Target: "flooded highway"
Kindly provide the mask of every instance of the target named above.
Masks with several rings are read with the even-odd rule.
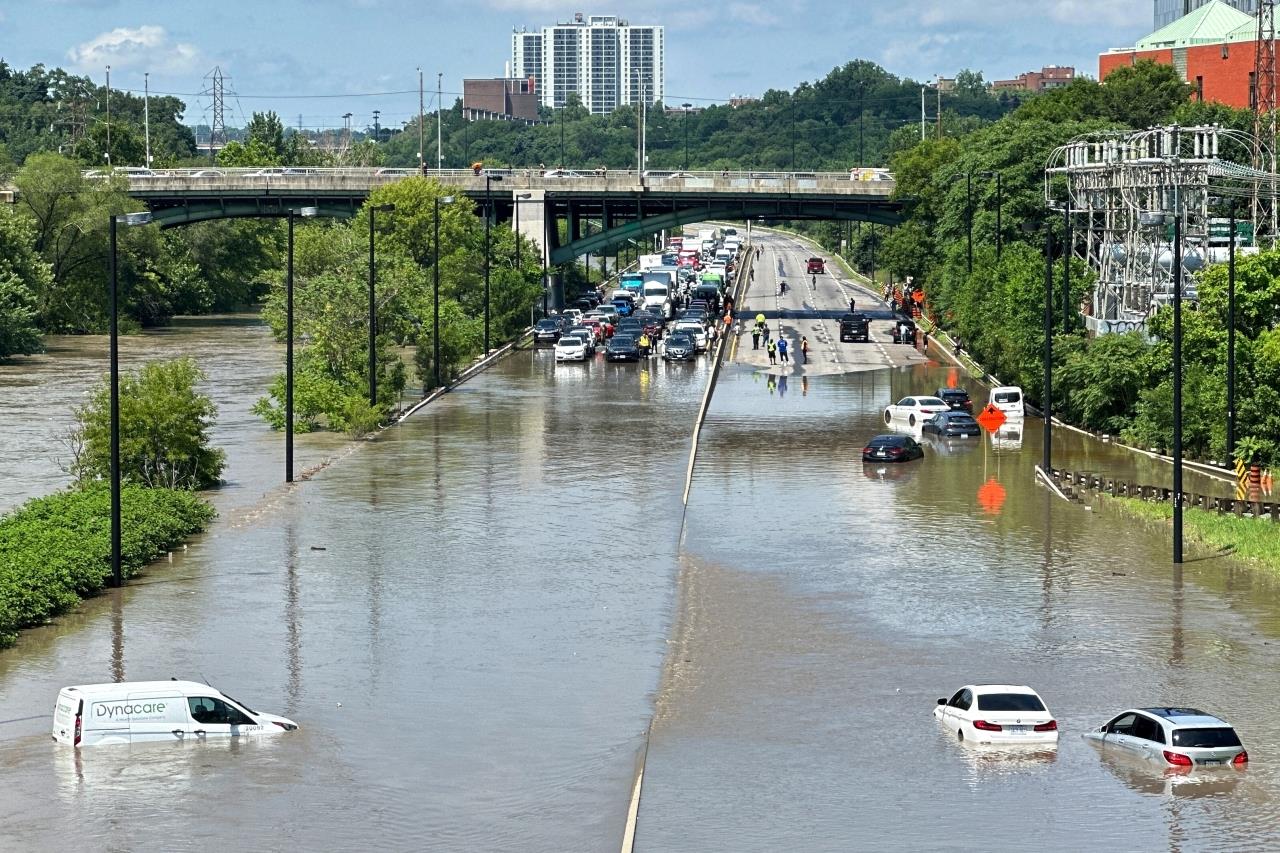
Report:
[[[889,401],[966,378],[902,350],[877,369],[868,354],[853,372],[836,372],[816,351],[813,376],[794,363],[767,373],[748,356],[724,366],[703,434],[687,516],[679,504],[691,431],[708,364],[554,364],[547,350],[516,353],[372,442],[361,442],[310,482],[276,488],[280,440],[259,424],[224,422],[234,482],[249,481],[210,532],[124,590],[100,597],[0,654],[0,759],[8,789],[0,801],[0,850],[39,850],[74,842],[92,849],[164,850],[200,844],[266,849],[616,851],[646,730],[653,720],[635,848],[643,851],[918,849],[1266,850],[1276,847],[1280,808],[1280,721],[1272,711],[1280,628],[1280,582],[1200,550],[1175,574],[1166,530],[1139,526],[1104,505],[1068,505],[1033,483],[1041,423],[979,439],[924,440],[926,458],[904,465],[863,466],[858,455]],[[257,708],[299,721],[296,734],[239,742],[66,750],[48,738],[52,700],[63,684],[176,677],[202,678]],[[1101,753],[1079,737],[1126,707],[1167,703],[1196,705],[1234,722],[1253,760],[1248,770],[1175,777]],[[931,717],[936,698],[981,680],[1031,684],[1063,726],[1057,749],[1009,754],[960,746]],[[1162,464],[1059,429],[1054,463],[1157,484],[1169,476]],[[803,252],[789,238],[763,238],[765,263],[794,269]],[[829,274],[796,297],[813,304],[845,298]],[[259,395],[244,388],[219,400],[224,418]],[[278,357],[250,348],[268,379]]]

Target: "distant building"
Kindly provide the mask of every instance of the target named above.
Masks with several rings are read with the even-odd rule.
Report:
[[[572,95],[576,95],[587,110],[594,114],[608,114],[620,106],[660,102],[664,97],[664,29],[660,26],[634,26],[614,16],[585,16],[579,12],[572,21],[544,27],[537,31],[517,30],[512,34],[511,75],[534,79],[543,105],[553,108],[563,107]]]
[[[508,78],[490,79],[463,79],[463,115],[465,120],[494,119],[534,123],[539,120],[537,88],[535,78]]]
[[[1210,0],[1154,0],[1154,21],[1153,26],[1157,30],[1187,15],[1210,2]],[[1258,10],[1258,0],[1224,0],[1228,5],[1240,11],[1254,15]]]
[[[1021,74],[1016,79],[992,81],[991,86],[992,90],[1024,90],[1034,92],[1040,92],[1066,86],[1075,78],[1075,67],[1051,65],[1042,67],[1041,71],[1032,71]]]
[[[1257,48],[1257,19],[1220,0],[1210,0],[1188,14],[1141,39],[1132,47],[1113,49],[1099,56],[1099,79],[1105,82],[1107,76],[1120,67],[1147,60],[1175,67],[1182,79],[1193,87],[1192,98],[1217,102],[1240,108],[1253,108],[1257,95],[1254,77]]]
[[[759,99],[755,97],[745,96],[737,96],[735,95],[730,97],[728,102],[731,107],[736,108],[749,104],[758,102]]]

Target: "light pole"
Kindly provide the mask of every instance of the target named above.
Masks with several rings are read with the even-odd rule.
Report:
[[[286,389],[285,412],[285,482],[293,482],[294,420],[293,414],[294,380],[294,219],[298,216],[311,218],[319,214],[318,207],[303,207],[296,209],[289,209],[287,213],[288,232],[287,241],[286,310]]]
[[[1043,393],[1042,408],[1043,420],[1042,459],[1041,468],[1045,476],[1050,476],[1052,457],[1051,451],[1052,433],[1052,343],[1053,321],[1053,237],[1050,223],[1048,219],[1039,224],[1032,221],[1023,221],[1022,226],[1023,233],[1032,235],[1038,227],[1043,227],[1045,239],[1044,246],[1044,269],[1045,267],[1043,330],[1044,337],[1043,352]]]
[[[1182,358],[1182,215],[1178,181],[1173,182],[1174,245],[1172,261],[1173,267],[1173,336],[1172,347],[1173,369],[1173,498],[1173,562],[1180,565],[1183,561],[1183,444],[1182,401],[1183,381]]]
[[[492,211],[491,181],[503,181],[502,175],[491,175],[486,170],[485,181],[485,249],[484,272],[484,352],[486,357],[490,351],[490,278],[491,256],[490,231],[491,227]]]
[[[152,217],[150,211],[111,216],[109,222],[109,352],[110,460],[110,509],[112,586],[119,587],[123,584],[121,557],[121,483],[120,460],[119,409],[118,316],[117,229],[120,222],[131,226],[148,224]]]
[[[967,272],[972,275],[973,267],[973,248],[972,241],[973,219],[972,196],[972,181],[973,173],[971,171],[966,173],[966,199],[967,263]]]
[[[439,265],[441,256],[440,245],[440,205],[453,203],[453,196],[436,197],[434,201],[434,241],[435,257],[433,267],[433,364],[434,388],[438,389],[441,385],[439,318]]]
[[[152,162],[149,129],[149,72],[144,72],[144,128],[145,150],[145,164],[146,168],[150,169]]]
[[[1002,254],[1002,174],[998,171],[987,171],[979,173],[979,177],[994,178],[996,185],[996,228],[995,233],[996,243],[997,263],[1000,259]]]
[[[1071,330],[1070,269],[1071,258],[1073,250],[1073,225],[1071,217],[1070,202],[1069,197],[1064,203],[1063,211],[1064,217],[1062,302],[1063,320],[1063,334],[1069,334]]]
[[[375,214],[380,213],[391,213],[396,209],[394,204],[384,204],[368,206],[369,217],[368,314],[368,369],[369,403],[371,407],[376,407],[377,403],[376,320],[375,279]]]
[[[692,104],[683,102],[682,107],[684,111],[684,160],[683,171],[687,172],[689,167],[688,144],[688,117]]]
[[[1226,389],[1227,397],[1227,430],[1226,439],[1228,460],[1234,459],[1236,437],[1235,386],[1235,264],[1237,204],[1233,199],[1230,209],[1230,225],[1228,270],[1227,363]]]

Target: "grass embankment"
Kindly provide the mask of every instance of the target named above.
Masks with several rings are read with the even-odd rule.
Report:
[[[14,644],[18,629],[37,625],[75,606],[80,600],[99,592],[110,579],[110,493],[104,483],[33,499],[0,520],[0,648]],[[126,485],[122,491],[122,571],[127,578],[183,540],[204,528],[215,515],[214,509],[191,492]]]
[[[1184,536],[1218,551],[1229,551],[1237,558],[1280,572],[1280,525],[1267,519],[1258,519],[1217,513],[1197,508],[1186,507],[1183,514]],[[1128,514],[1155,523],[1164,524],[1172,519],[1172,505],[1121,497],[1108,497],[1107,502]]]

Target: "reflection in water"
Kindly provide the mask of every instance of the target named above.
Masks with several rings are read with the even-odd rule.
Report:
[[[296,525],[290,517],[284,521],[286,576],[284,601],[285,605],[284,616],[286,633],[287,667],[286,710],[284,715],[296,719],[300,716],[300,702],[303,665],[301,653],[301,626],[300,622],[298,564],[300,559]]]
[[[114,589],[107,592],[111,600],[111,626],[112,632],[111,655],[111,668],[113,681],[119,683],[126,680],[124,651],[123,589]]]
[[[1149,796],[1187,798],[1214,798],[1234,791],[1248,778],[1249,772],[1231,767],[1186,769],[1166,768],[1095,741],[1086,741],[1097,754],[1100,765],[1135,792]]]

